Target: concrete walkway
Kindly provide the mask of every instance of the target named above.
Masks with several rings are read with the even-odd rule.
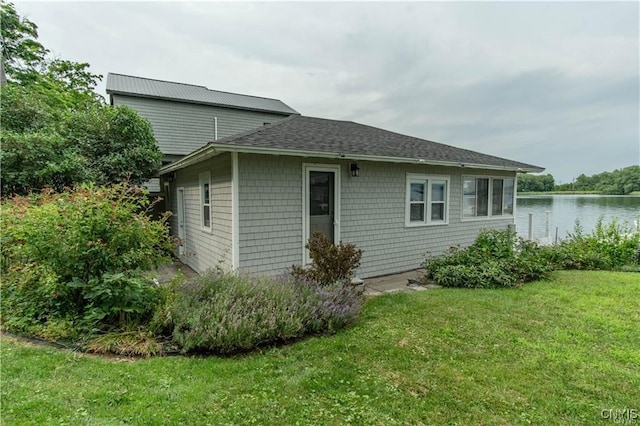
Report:
[[[365,290],[365,295],[371,296],[406,291],[421,291],[433,288],[439,288],[439,286],[431,285],[422,286],[418,284],[421,277],[421,270],[414,270],[402,273],[366,279],[364,280]],[[163,283],[168,283],[180,270],[186,279],[197,277],[199,274],[187,265],[175,260],[171,264],[160,267],[156,272],[158,276],[158,282]]]
[[[431,285],[425,286],[418,284],[422,276],[422,270],[414,270],[407,272],[366,279],[364,280],[365,288],[365,294],[370,296],[391,293],[407,291],[420,291],[438,287]]]
[[[173,262],[167,265],[162,266],[154,273],[158,275],[158,283],[166,283],[170,282],[175,275],[180,271],[186,279],[194,278],[198,276],[197,272],[187,265],[175,259]]]

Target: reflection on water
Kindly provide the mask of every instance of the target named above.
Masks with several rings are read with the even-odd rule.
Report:
[[[640,220],[640,196],[569,195],[547,195],[545,196],[517,196],[517,202],[516,223],[518,235],[526,237],[528,232],[528,221],[529,213],[533,213],[533,238],[541,238],[545,236],[546,228],[545,212],[550,212],[550,235],[553,239],[557,233],[558,238],[565,238],[567,233],[572,231],[577,219],[587,233],[593,230],[598,219],[603,216],[605,223],[609,222],[614,218],[621,222],[627,221],[632,227],[635,220]]]

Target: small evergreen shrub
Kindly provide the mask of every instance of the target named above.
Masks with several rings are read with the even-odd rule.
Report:
[[[177,290],[171,306],[171,315],[174,325],[173,340],[181,346],[183,351],[204,351],[226,354],[249,350],[261,345],[277,343],[299,338],[305,335],[337,331],[354,320],[363,303],[362,291],[351,285],[335,284],[331,286],[321,286],[314,283],[304,282],[289,277],[278,279],[224,274],[214,271],[206,275],[184,283]]]
[[[325,285],[332,285],[338,282],[348,282],[354,275],[355,271],[360,264],[362,251],[352,244],[332,244],[324,233],[315,230],[308,242],[304,247],[308,249],[312,263],[309,268],[303,268],[299,266],[292,266],[292,273],[293,276],[303,280],[308,280]]]
[[[483,230],[472,245],[466,248],[452,247],[441,257],[428,258],[423,264],[425,271],[425,280],[430,279],[443,286],[452,287],[482,288],[513,287],[544,277],[551,271],[552,267],[548,260],[538,248],[537,244],[518,237],[511,231]]]
[[[152,316],[159,289],[143,273],[166,260],[171,244],[164,220],[152,220],[147,213],[150,203],[148,197],[138,189],[122,184],[111,187],[89,186],[57,193],[49,191],[24,197],[16,197],[3,201],[0,219],[0,266],[2,274],[2,325],[11,331],[50,338],[66,338],[145,321]]]

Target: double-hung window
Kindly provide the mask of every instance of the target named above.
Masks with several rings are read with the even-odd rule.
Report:
[[[200,214],[201,212],[201,226],[203,230],[207,231],[211,231],[211,181],[209,172],[203,172],[205,173],[200,173],[199,178],[200,195],[201,205]]]
[[[410,226],[444,224],[448,223],[448,201],[449,177],[412,174],[407,174],[406,212],[405,225]]]
[[[463,179],[463,218],[485,218],[507,216],[513,215],[514,195],[514,178],[484,177],[475,177],[465,176]]]

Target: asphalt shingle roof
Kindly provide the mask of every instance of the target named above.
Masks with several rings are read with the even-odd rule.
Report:
[[[230,150],[241,148],[258,148],[301,151],[307,153],[332,154],[338,157],[358,156],[383,157],[387,160],[423,160],[427,163],[445,163],[469,166],[475,165],[495,168],[538,172],[544,170],[540,167],[452,146],[405,135],[349,121],[341,121],[295,115],[267,126],[209,143],[216,147],[226,147]],[[194,154],[208,149],[206,146]]]
[[[286,114],[286,115],[299,113],[280,100],[211,90],[204,86],[193,85],[131,76],[121,74],[109,73],[107,77],[106,90],[108,94],[117,94],[161,99],[235,108]]]

